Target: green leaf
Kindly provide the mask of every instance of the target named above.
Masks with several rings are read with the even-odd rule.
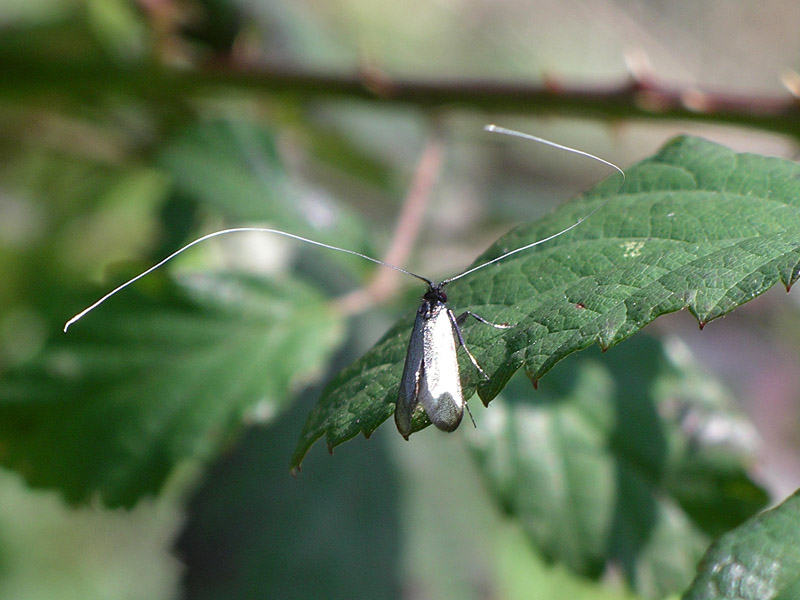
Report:
[[[348,248],[374,254],[365,227],[358,216],[318,190],[298,189],[299,183],[288,178],[272,131],[253,121],[225,119],[203,122],[190,126],[168,144],[159,156],[159,163],[172,178],[174,188],[173,201],[190,200],[233,223],[262,222],[266,221],[297,234],[309,235],[316,240],[338,245],[348,239]],[[340,255],[324,254],[320,257],[314,250],[315,263],[330,261],[340,263],[348,269],[364,270],[365,264]]]
[[[549,559],[557,561],[586,576],[598,577],[611,565],[620,568],[634,591],[648,597],[659,597],[685,589],[711,536],[737,525],[765,505],[767,494],[748,477],[745,467],[752,458],[757,434],[730,396],[707,375],[692,367],[695,361],[678,341],[664,348],[654,339],[641,336],[601,357],[598,351],[585,354],[556,368],[540,390],[534,393],[525,379],[516,376],[488,410],[475,411],[479,426],[469,435],[473,455],[495,499],[505,512],[520,522],[535,547]]]
[[[455,313],[468,309],[492,321],[513,323],[513,328],[501,331],[475,322],[464,326],[465,341],[491,379],[482,382],[467,362],[462,360],[462,380],[467,398],[477,388],[484,404],[492,400],[521,366],[534,383],[566,355],[596,343],[605,349],[623,340],[660,315],[687,308],[704,324],[757,296],[780,280],[787,288],[797,279],[800,255],[800,166],[785,160],[737,153],[701,139],[682,137],[666,145],[659,153],[628,170],[626,183],[620,188],[613,177],[539,221],[513,229],[477,260],[476,264],[564,229],[608,199],[608,204],[578,227],[545,244],[513,256],[454,283],[447,290]],[[291,462],[297,467],[312,443],[324,435],[329,449],[361,433],[368,436],[393,413],[413,316],[409,312],[365,356],[336,376],[307,420]],[[422,415],[414,425],[418,429],[428,425]]]
[[[709,549],[700,565],[698,574],[691,586],[683,596],[684,600],[792,600],[800,595],[800,492],[796,492],[780,505],[753,518],[718,539]]]
[[[157,492],[177,465],[185,459],[207,458],[217,451],[245,417],[266,421],[288,404],[294,390],[322,369],[340,338],[340,322],[317,292],[288,278],[278,283],[241,276],[198,275],[187,276],[182,291],[169,288],[152,298],[125,291],[53,341],[33,363],[5,373],[0,380],[0,463],[19,471],[32,486],[57,487],[73,503],[98,495],[108,505],[132,506],[143,495]],[[160,281],[155,274],[149,283]]]
[[[287,182],[284,168],[280,160],[272,133],[254,123],[237,120],[216,120],[192,125],[161,151],[159,162],[173,177],[175,188],[180,194],[192,197],[232,220],[254,220],[281,217],[292,211],[287,201]]]

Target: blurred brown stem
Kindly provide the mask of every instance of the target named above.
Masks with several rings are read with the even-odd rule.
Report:
[[[443,153],[443,145],[440,130],[434,127],[417,164],[414,177],[399,215],[391,244],[383,260],[388,263],[397,266],[404,266],[415,244],[423,221],[425,210],[442,165]],[[405,277],[401,272],[386,268],[379,268],[371,282],[365,287],[344,296],[337,301],[337,308],[345,314],[354,314],[393,295],[399,287],[399,277]]]
[[[405,104],[438,111],[457,108],[529,115],[545,114],[614,120],[646,119],[700,121],[751,127],[800,137],[800,103],[795,95],[773,96],[740,95],[663,86],[654,78],[632,79],[609,85],[568,85],[551,76],[544,84],[476,79],[447,80],[395,79],[371,70],[353,74],[319,73],[300,69],[250,65],[243,67],[227,62],[201,68],[167,66],[155,62],[120,64],[97,55],[22,56],[0,50],[4,68],[0,70],[0,99],[13,102],[51,99],[58,93],[102,100],[105,93],[124,93],[181,105],[193,95],[237,90],[301,100],[347,98],[389,104]]]

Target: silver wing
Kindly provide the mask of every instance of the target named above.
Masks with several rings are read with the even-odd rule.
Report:
[[[422,368],[418,389],[418,401],[423,407],[431,421],[437,428],[446,431],[454,431],[462,420],[464,402],[462,393],[457,355],[456,337],[450,309],[444,303],[433,307],[431,316],[424,321]]]
[[[423,365],[424,343],[426,318],[421,312],[417,313],[407,351],[403,374],[401,380],[399,394],[394,415],[397,429],[406,440],[410,435],[413,416],[419,404],[419,383]]]
[[[407,439],[411,432],[413,416],[421,406],[431,421],[437,428],[447,431],[454,431],[461,422],[464,404],[457,359],[456,335],[449,308],[444,304],[434,304],[429,311],[420,310],[417,314],[409,343],[394,416],[398,431]]]

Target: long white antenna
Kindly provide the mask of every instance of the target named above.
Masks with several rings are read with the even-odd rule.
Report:
[[[351,250],[330,245],[286,232],[281,230],[257,227],[239,227],[221,230],[207,234],[187,244],[152,266],[109,292],[67,321],[63,329],[66,334],[69,327],[88,313],[125,288],[162,266],[175,257],[193,246],[211,238],[232,233],[248,232],[273,233],[328,249],[342,252],[360,257],[375,263],[415,277],[425,282],[429,285],[433,285],[432,281],[425,277],[358,252]]]
[[[587,152],[532,135],[491,124],[487,124],[483,129],[488,132],[494,132],[521,138],[536,142],[559,149],[586,157],[590,158],[611,167],[620,173],[623,177],[624,183],[625,174],[623,170],[618,166],[597,156]]]
[[[491,260],[476,266],[457,275],[443,280],[439,285],[445,285],[485,267],[495,263],[509,256],[528,249],[551,240],[575,228],[602,208],[611,199],[611,196],[587,214],[568,227],[554,234],[547,237],[505,253]],[[625,182],[625,172],[618,166],[590,153],[556,143],[539,137],[490,124],[484,127],[485,131],[500,133],[541,143],[559,149],[590,158],[613,168],[623,176],[620,186]]]
[[[437,285],[430,279],[407,270],[355,251],[323,243],[280,230],[260,227],[237,227],[217,231],[207,234],[185,245],[157,263],[109,292],[66,322],[63,329],[66,334],[70,326],[119,292],[162,266],[186,250],[204,241],[218,236],[241,232],[274,233],[323,248],[357,256],[377,264],[414,277],[426,283],[433,288]],[[603,207],[610,200],[610,197],[590,212],[568,227],[550,236],[505,253],[500,256],[440,282],[438,288],[505,258],[551,240],[575,228]],[[500,133],[534,141],[596,160],[617,170],[625,180],[625,172],[616,165],[589,153],[528,134],[492,125],[486,125],[485,131]]]

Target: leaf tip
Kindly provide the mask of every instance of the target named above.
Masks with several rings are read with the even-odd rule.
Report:
[[[296,452],[292,457],[289,466],[290,472],[294,477],[299,473],[301,469],[301,465],[302,461],[305,456],[305,451],[301,454]]]
[[[698,321],[699,329],[702,331],[707,323],[706,321],[700,320]]]

